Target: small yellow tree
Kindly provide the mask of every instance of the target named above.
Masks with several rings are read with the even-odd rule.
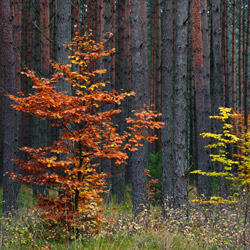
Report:
[[[211,119],[216,119],[222,122],[223,126],[222,133],[220,134],[216,133],[202,133],[201,135],[205,138],[211,138],[211,143],[204,148],[216,149],[215,152],[217,153],[210,154],[211,160],[212,162],[216,162],[223,165],[224,171],[203,172],[200,170],[196,170],[191,173],[199,174],[207,176],[219,177],[223,177],[230,180],[230,183],[235,184],[243,190],[248,192],[250,187],[250,130],[244,126],[244,116],[242,112],[233,111],[231,108],[220,107],[220,112],[218,116],[210,116]],[[228,200],[215,196],[211,197],[209,201],[195,200],[204,203],[230,203],[235,202],[235,193],[232,197],[231,195]],[[233,149],[233,154],[228,153],[228,146],[231,145]]]

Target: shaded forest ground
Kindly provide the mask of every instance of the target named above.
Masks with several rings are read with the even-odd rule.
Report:
[[[205,205],[190,203],[186,209],[182,211],[178,211],[171,209],[166,210],[166,216],[163,220],[161,207],[157,205],[151,205],[150,214],[146,211],[136,218],[133,217],[132,211],[131,192],[129,188],[126,193],[126,200],[124,204],[119,205],[112,201],[108,204],[103,204],[104,213],[107,223],[102,225],[98,234],[82,236],[78,239],[72,237],[67,239],[66,235],[60,235],[56,230],[52,230],[46,227],[36,216],[31,208],[36,202],[32,195],[32,191],[31,187],[23,185],[21,189],[19,200],[20,209],[16,215],[8,218],[0,218],[1,225],[0,238],[0,249],[98,249],[102,250],[109,249],[179,249],[249,249],[249,224],[247,218],[244,217],[244,202],[240,204],[222,205]],[[196,194],[195,187],[191,192],[192,199]]]

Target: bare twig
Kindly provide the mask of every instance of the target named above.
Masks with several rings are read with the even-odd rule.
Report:
[[[57,45],[57,43],[49,38],[41,29],[35,22],[32,22],[33,24],[40,32],[46,39],[54,45]]]

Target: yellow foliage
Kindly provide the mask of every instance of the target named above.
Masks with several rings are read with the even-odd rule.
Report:
[[[190,173],[200,174],[204,176],[223,177],[232,181],[232,183],[236,184],[246,190],[250,191],[250,132],[249,128],[246,128],[244,124],[244,117],[243,112],[232,111],[232,108],[219,107],[220,112],[218,116],[210,116],[210,118],[218,120],[222,122],[222,133],[211,133],[207,132],[200,134],[205,138],[213,139],[211,143],[205,146],[205,148],[217,149],[215,154],[210,154],[211,160],[213,162],[217,162],[222,164],[224,168],[223,172],[219,171],[211,172],[203,172],[200,170],[196,170]],[[210,201],[198,200],[194,200],[194,202],[214,204],[219,204],[226,203],[228,204],[236,202],[235,200],[226,200],[219,197],[210,197]],[[233,149],[233,155],[230,155],[227,151],[230,144]],[[232,169],[235,169],[234,173],[232,173]]]

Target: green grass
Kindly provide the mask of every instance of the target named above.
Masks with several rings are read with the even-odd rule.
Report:
[[[84,249],[108,250],[115,249],[142,249],[146,250],[159,249],[178,249],[182,250],[189,249],[198,249],[199,245],[192,241],[186,238],[173,234],[168,233],[167,230],[161,230],[163,231],[149,229],[151,230],[146,229],[139,232],[129,235],[125,232],[109,237],[108,236],[95,238],[85,245]]]
[[[22,209],[27,208],[36,204],[36,200],[33,196],[32,186],[23,184],[22,183],[18,197],[18,207]],[[3,189],[4,188],[0,187],[0,213],[1,215],[3,200]]]

